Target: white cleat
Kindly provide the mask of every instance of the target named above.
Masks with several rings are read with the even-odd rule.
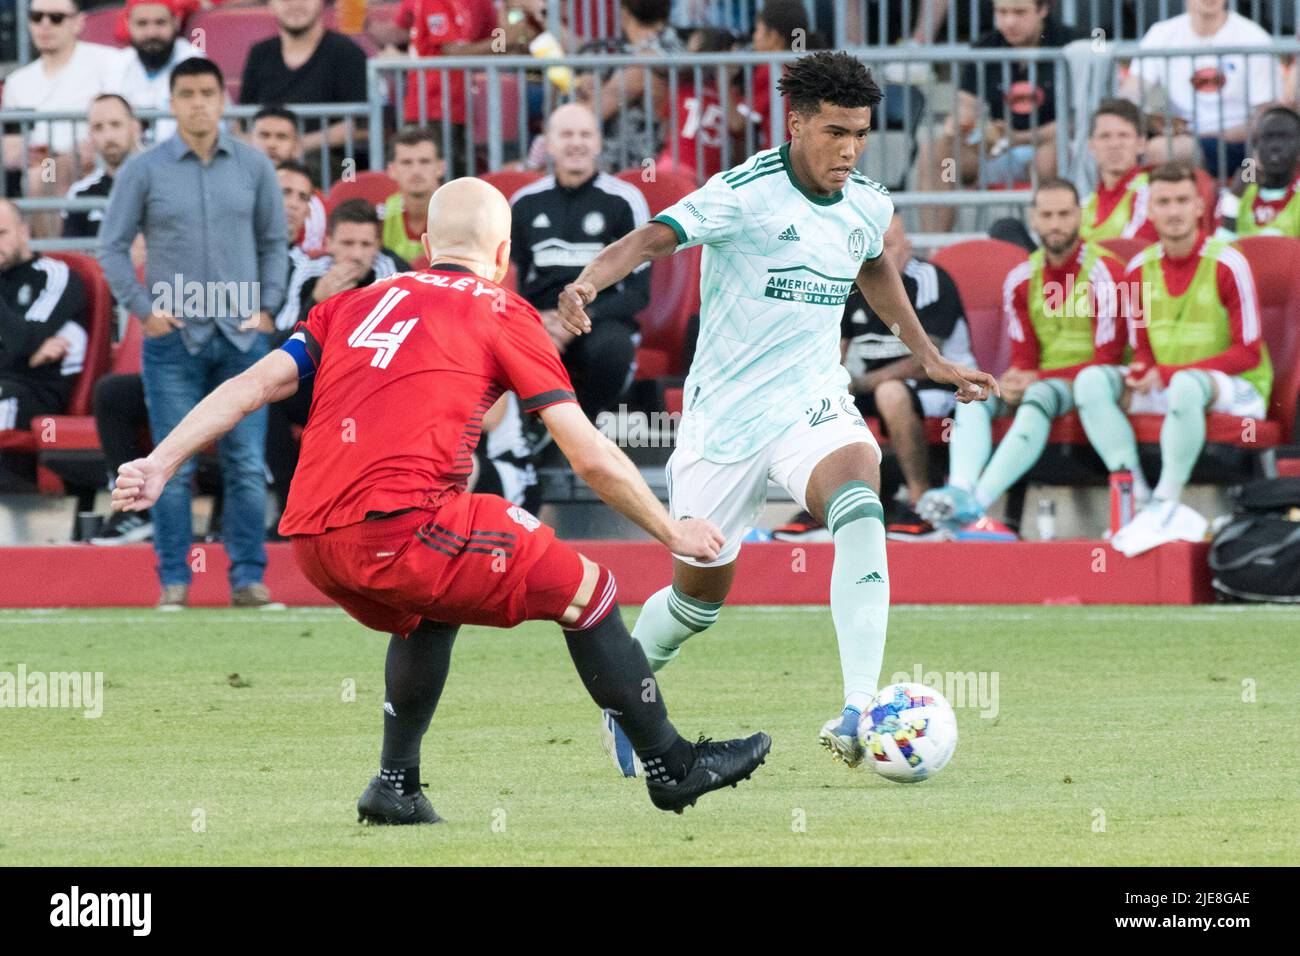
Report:
[[[1208,526],[1207,520],[1193,509],[1175,501],[1162,501],[1152,500],[1126,525],[1118,530],[1111,538],[1112,547],[1129,557],[1134,557],[1163,544],[1175,541],[1198,541],[1202,539]]]
[[[642,775],[643,769],[641,761],[632,748],[630,742],[609,710],[602,711],[601,732],[602,744],[606,752],[624,777],[637,777]]]
[[[858,739],[856,719],[851,720],[849,715],[843,714],[826,722],[819,735],[820,744],[830,752],[832,759],[836,762],[843,762],[848,768],[856,768],[865,757],[865,750]]]

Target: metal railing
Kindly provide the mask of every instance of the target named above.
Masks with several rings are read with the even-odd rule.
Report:
[[[783,66],[801,55],[741,53],[665,56],[593,55],[549,59],[501,55],[368,61],[368,103],[294,106],[302,124],[345,121],[347,141],[333,158],[324,142],[313,151],[322,168],[322,189],[329,189],[336,170],[331,158],[355,161],[365,155],[372,170],[385,167],[385,147],[395,125],[428,124],[436,130],[454,175],[473,175],[522,162],[533,148],[544,118],[560,103],[575,101],[581,90],[591,104],[614,103],[604,124],[607,169],[659,166],[681,170],[699,181],[785,139],[785,115],[777,84]],[[1029,89],[1054,81],[1056,130],[1051,139],[1057,171],[1087,190],[1095,173],[1087,149],[1089,117],[1100,101],[1127,86],[1147,118],[1161,123],[1166,151],[1189,148],[1189,138],[1174,135],[1184,122],[1192,133],[1214,131],[1216,116],[1249,116],[1245,108],[1283,95],[1280,58],[1300,56],[1300,40],[1276,40],[1265,50],[1249,47],[1143,50],[1136,44],[1096,39],[1057,48],[1015,50],[1013,63],[1005,49],[975,49],[962,45],[861,48],[852,51],[884,77],[885,101],[872,112],[874,133],[859,165],[862,173],[893,188],[900,209],[942,205],[976,208],[984,217],[1023,206],[1022,190],[1004,187],[1037,183],[1036,163],[999,161],[999,143],[981,133],[988,113],[975,125],[947,130],[963,81],[977,103],[1005,105],[1004,93],[1022,76]],[[1234,112],[1221,84],[1213,95],[1193,97],[1182,111],[1176,98],[1157,93],[1179,86],[1190,65],[1240,77],[1242,107]],[[81,112],[0,111],[0,122],[20,127],[28,144],[24,167],[30,165],[33,131],[85,119]],[[973,187],[950,182],[937,186],[915,160],[918,148],[931,166],[962,151],[964,141]],[[689,93],[712,111],[715,139],[683,136],[678,114]],[[1252,149],[1248,129],[1231,144],[1219,138],[1210,151],[1221,180],[1232,174],[1229,152]],[[929,67],[911,84],[887,82],[887,67]],[[1034,99],[1023,114],[1023,132],[1037,137],[1045,121]],[[739,107],[765,99],[762,116],[750,109],[736,135],[726,132]],[[453,107],[453,75],[464,78],[463,115]],[[226,119],[248,119],[257,106],[227,107]],[[31,212],[71,208],[49,194],[50,206],[28,205]],[[1159,65],[1145,72],[1155,85],[1146,86],[1134,80],[1152,60]],[[627,84],[638,73],[644,93],[632,97]],[[1269,68],[1254,72],[1239,67],[1255,59]],[[142,110],[145,119],[168,119],[168,113]]]
[[[811,28],[838,49],[866,46],[885,47],[912,36],[927,44],[953,44],[977,39],[995,25],[981,13],[981,2],[971,2],[966,18],[959,18],[953,0],[904,0],[897,11],[885,0],[804,0]],[[1111,41],[1139,40],[1152,24],[1184,13],[1186,0],[1055,0],[1052,15],[1085,37],[1099,31]],[[669,22],[680,31],[695,26],[723,27],[746,41],[752,32],[761,0],[673,0]],[[567,26],[570,33],[584,40],[616,38],[620,32],[619,4],[610,0],[559,0],[548,5],[547,16],[553,32]],[[1300,21],[1300,0],[1228,0],[1228,8],[1263,26],[1276,38],[1294,38]],[[15,0],[18,65],[29,63],[33,53],[27,22],[30,0]]]
[[[949,0],[902,0],[901,5],[877,0],[804,0],[810,27],[836,48],[868,46],[887,47],[910,37],[924,44],[971,42],[995,27],[980,2],[970,3],[965,17],[960,17],[956,4]],[[1055,0],[1051,15],[1086,38],[1098,31],[1112,41],[1139,40],[1153,24],[1184,13],[1185,0]],[[674,0],[669,22],[681,31],[696,26],[722,27],[748,39],[762,0]],[[564,22],[582,38],[610,38],[618,35],[618,18],[608,16],[609,0],[564,0],[550,8],[555,27]],[[1228,0],[1228,8],[1265,27],[1274,38],[1294,37],[1300,18],[1300,0]]]
[[[87,137],[86,110],[41,111],[8,109],[0,111],[0,122],[8,134],[22,136],[21,169],[26,170],[35,165],[34,157],[49,158],[51,153],[65,153],[72,164],[73,182],[91,168],[84,165],[77,149],[50,150],[48,146],[56,141],[80,142]],[[322,188],[327,190],[334,180],[333,161],[338,160],[344,175],[355,171],[357,159],[364,147],[365,122],[370,114],[370,103],[339,103],[296,105],[291,108],[298,118],[300,136],[316,123],[323,129],[340,122],[344,124],[345,140],[341,147],[330,147],[324,137],[305,159],[314,165],[319,162]],[[170,111],[155,109],[136,110],[136,116],[145,123],[158,123],[164,139],[174,131],[174,119]],[[261,109],[255,105],[227,105],[223,113],[227,131],[237,131],[231,121],[245,122]],[[8,184],[0,181],[0,195],[8,196]],[[155,138],[147,131],[143,146],[151,145]],[[26,194],[27,181],[24,177],[22,194]],[[16,134],[9,133],[15,126],[19,128]]]
[[[396,115],[418,125],[433,124],[441,135],[444,154],[453,158],[457,174],[475,174],[526,154],[536,123],[530,122],[529,99],[536,108],[531,119],[538,120],[562,102],[573,102],[581,88],[588,103],[602,105],[610,88],[619,92],[603,123],[606,167],[619,169],[663,162],[674,167],[685,167],[701,182],[718,169],[729,168],[759,149],[780,144],[786,138],[784,104],[777,87],[782,65],[799,59],[800,53],[695,54],[669,57],[608,54],[541,59],[523,56],[443,57],[403,60],[373,60],[368,64],[371,130],[379,130],[388,98],[397,103]],[[922,84],[884,83],[885,101],[872,113],[875,131],[901,134],[904,155],[894,169],[886,168],[886,151],[867,149],[860,166],[865,175],[893,186],[903,186],[913,165],[911,152],[923,134],[941,126],[950,90],[931,69]],[[865,47],[854,52],[877,70],[895,62],[973,67],[974,93],[984,102],[991,83],[1009,87],[1014,73],[1004,51],[946,47],[882,51]],[[1027,78],[1032,85],[1054,71],[1059,103],[1073,102],[1065,54],[1059,49],[1017,51],[1017,58],[1027,61]],[[706,90],[716,122],[714,143],[697,134],[688,152],[678,122],[679,101],[685,93],[699,99]],[[752,104],[759,93],[767,94],[765,116],[750,111],[735,138],[725,132],[738,106]],[[465,74],[466,95],[460,122],[440,122],[454,115],[452,75]],[[381,163],[385,152],[382,135],[369,137],[371,167]],[[626,95],[628,75],[638,73],[643,93],[636,97]],[[563,70],[569,88],[564,93],[543,76]],[[1028,118],[1031,133],[1040,126],[1036,106]],[[1057,139],[1061,165],[1066,163],[1066,138]],[[986,152],[982,140],[978,147],[982,166]]]

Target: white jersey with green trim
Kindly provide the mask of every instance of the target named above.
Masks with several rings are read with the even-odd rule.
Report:
[[[679,442],[700,456],[719,463],[746,459],[772,442],[800,416],[809,400],[846,387],[850,379],[839,358],[842,311],[863,260],[879,257],[894,208],[885,188],[854,171],[839,193],[824,197],[806,191],[792,173],[788,144],[760,152],[731,170],[714,175],[705,185],[652,218],[674,229],[680,249],[702,244],[700,332],[692,367],[686,380]]]

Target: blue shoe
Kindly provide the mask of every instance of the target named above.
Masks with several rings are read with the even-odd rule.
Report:
[[[1011,542],[1020,540],[1018,535],[1009,527],[984,515],[976,521],[962,528],[956,535],[956,541],[978,541]]]
[[[861,714],[856,708],[845,707],[840,716],[827,721],[819,735],[820,744],[830,752],[833,760],[844,763],[850,768],[858,767],[865,755],[865,751],[858,737],[858,727]]]
[[[642,774],[642,763],[634,751],[629,740],[609,710],[603,710],[602,715],[601,737],[604,748],[624,777],[636,777]]]
[[[935,527],[953,533],[965,526],[973,523],[983,516],[983,513],[970,493],[963,489],[950,485],[926,491],[917,503],[916,512],[920,517]]]

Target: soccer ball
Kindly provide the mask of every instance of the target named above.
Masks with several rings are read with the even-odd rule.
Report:
[[[893,781],[907,783],[922,781],[937,773],[948,763],[955,749],[958,733],[955,715],[945,698],[935,689],[916,683],[899,683],[882,688],[860,720],[859,739],[864,748],[867,762],[881,775]]]

